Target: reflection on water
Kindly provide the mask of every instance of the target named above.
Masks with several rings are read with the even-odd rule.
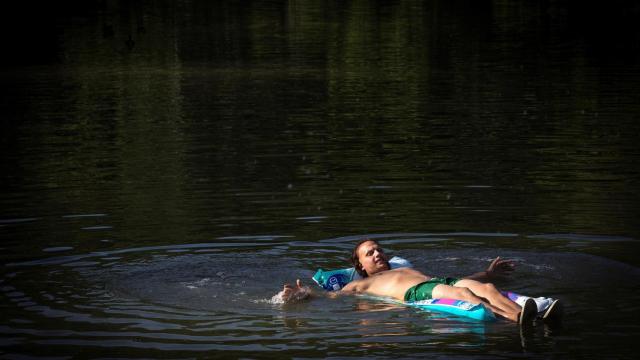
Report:
[[[558,0],[523,4],[505,1],[363,1],[137,2],[133,4],[109,0],[30,8],[30,4],[8,3],[0,25],[3,47],[0,153],[0,308],[0,353],[12,359],[25,356],[128,357],[200,357],[223,351],[225,356],[372,357],[512,355],[630,357],[638,327],[631,321],[637,290],[640,155],[637,150],[640,106],[638,7],[617,1],[606,5]],[[562,329],[535,328],[521,336],[509,323],[479,325],[354,298],[324,299],[282,308],[267,301],[286,281],[309,277],[316,268],[341,268],[354,240],[369,235],[428,272],[462,275],[482,268],[495,254],[517,259],[520,270],[504,284],[512,290],[557,295],[568,302],[568,318]]]

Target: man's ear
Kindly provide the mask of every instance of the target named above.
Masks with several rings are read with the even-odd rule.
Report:
[[[355,266],[358,272],[364,273],[363,277],[364,277],[368,276],[367,272],[363,268],[361,263],[359,261],[356,266]]]

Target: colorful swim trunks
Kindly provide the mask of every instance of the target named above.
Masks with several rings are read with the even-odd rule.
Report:
[[[434,277],[427,281],[416,285],[412,287],[407,290],[404,296],[404,301],[415,301],[431,299],[433,290],[437,285],[442,284],[452,286],[461,279],[455,278],[440,278]]]

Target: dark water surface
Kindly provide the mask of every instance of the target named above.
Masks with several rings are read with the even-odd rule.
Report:
[[[519,4],[503,1],[425,1],[141,2],[136,6],[114,1],[80,2],[63,9],[51,4],[37,12],[27,4],[10,6],[3,16],[4,64],[1,69],[0,200],[0,358],[262,358],[267,357],[404,358],[419,357],[634,358],[639,350],[640,230],[640,33],[636,24],[640,7],[615,1],[603,7],[564,0]],[[343,268],[353,243],[364,236],[376,237],[393,254],[405,257],[429,274],[461,276],[483,269],[495,255],[516,259],[518,271],[498,285],[523,293],[559,297],[565,302],[566,316],[559,328],[539,324],[523,332],[507,321],[486,324],[439,316],[363,298],[315,298],[307,303],[282,307],[269,301],[283,282],[302,277],[307,283],[316,268]]]

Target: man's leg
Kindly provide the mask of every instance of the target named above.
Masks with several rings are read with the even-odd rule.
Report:
[[[432,298],[445,298],[463,300],[475,304],[482,303],[493,312],[506,318],[513,321],[518,321],[518,315],[520,311],[520,307],[516,304],[518,309],[515,313],[511,311],[506,311],[488,302],[489,299],[485,300],[473,292],[469,288],[457,286],[462,280],[455,284],[455,286],[451,286],[442,284],[435,286],[432,292]]]
[[[455,283],[453,287],[458,287],[467,288],[477,296],[485,299],[493,306],[500,309],[502,312],[506,313],[508,318],[513,319],[517,319],[518,315],[522,309],[519,305],[502,295],[494,285],[490,283],[481,283],[477,281],[468,279],[462,279]]]

